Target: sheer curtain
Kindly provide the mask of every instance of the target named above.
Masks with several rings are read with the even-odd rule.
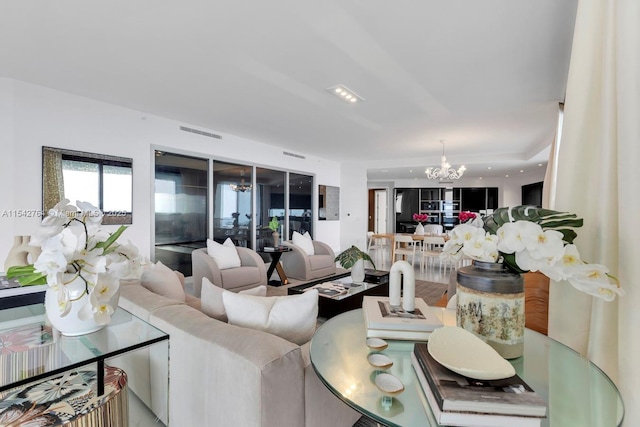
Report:
[[[42,153],[43,157],[43,208],[45,213],[56,205],[60,201],[64,198],[64,186],[62,166],[62,153],[57,150],[50,150],[45,148]]]
[[[585,219],[585,224],[578,232],[577,244],[583,259],[608,266],[627,293],[616,302],[608,303],[593,299],[565,284],[552,283],[550,299],[549,334],[589,357],[613,378],[621,390],[626,408],[625,425],[640,425],[640,399],[637,390],[640,385],[640,366],[637,362],[640,346],[638,335],[640,293],[638,282],[640,275],[637,222],[637,213],[640,209],[640,95],[640,4],[637,0],[580,0],[577,14],[566,98],[562,136],[557,152],[557,181],[550,175],[547,184],[555,188],[548,206],[561,211],[574,212]]]

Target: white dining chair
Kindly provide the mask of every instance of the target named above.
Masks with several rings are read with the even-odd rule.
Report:
[[[442,235],[443,233],[443,226],[439,224],[428,224],[424,226],[425,232],[426,234],[433,235]]]
[[[445,266],[445,274],[448,264],[440,261],[440,255],[444,246],[445,242],[444,238],[440,236],[425,236],[422,243],[421,261],[420,265],[421,271],[430,264],[435,266],[435,261],[438,260],[441,269]]]
[[[414,267],[415,261],[416,253],[418,242],[414,240],[411,235],[396,234],[394,240],[395,240],[394,257],[393,262],[395,262],[395,257],[400,255],[404,258],[410,256],[411,256],[411,263]]]

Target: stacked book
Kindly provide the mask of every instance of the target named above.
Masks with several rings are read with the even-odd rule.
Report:
[[[440,315],[441,311],[437,311],[427,305],[422,298],[415,298],[415,310],[411,312],[404,311],[402,307],[390,305],[389,297],[363,296],[363,311],[368,338],[376,338],[419,341],[426,341],[434,330],[443,326]]]
[[[412,362],[426,401],[427,411],[431,410],[438,424],[450,426],[503,427],[539,427],[542,419],[546,417],[547,403],[517,375],[501,380],[475,380],[456,373],[439,364],[429,353],[426,343],[416,343],[412,355]]]
[[[304,292],[308,291],[312,289],[316,289],[319,295],[330,298],[336,298],[341,295],[347,294],[350,286],[343,283],[337,282],[324,282],[304,289]]]

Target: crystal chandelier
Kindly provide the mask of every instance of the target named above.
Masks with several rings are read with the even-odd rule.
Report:
[[[460,166],[457,170],[451,168],[451,165],[446,161],[446,157],[444,153],[444,142],[445,141],[441,140],[443,154],[441,158],[441,162],[440,167],[430,167],[425,170],[425,175],[426,173],[428,179],[458,179],[462,177],[466,168],[464,165]]]
[[[251,184],[245,184],[243,180],[240,184],[229,184],[231,189],[236,192],[244,192],[249,191],[253,188]]]
[[[229,184],[231,189],[236,192],[242,192],[251,191],[252,187],[253,186],[249,183],[245,183],[245,179],[244,178],[245,174],[244,170],[240,171],[241,182],[239,183],[233,183]]]

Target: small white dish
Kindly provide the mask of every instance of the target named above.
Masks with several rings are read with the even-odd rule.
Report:
[[[390,374],[386,373],[381,373],[376,376],[375,381],[375,385],[383,392],[390,395],[398,394],[404,390],[404,386],[402,382],[396,377]]]
[[[386,369],[392,366],[393,362],[387,355],[379,353],[370,353],[367,358],[368,362],[373,366],[382,369]]]
[[[366,340],[366,344],[370,349],[374,350],[379,351],[386,349],[388,347],[388,343],[384,340],[379,338],[369,338]]]
[[[445,326],[433,331],[429,338],[427,346],[430,355],[439,363],[449,369],[466,377],[482,380],[494,380],[512,377],[516,373],[514,367],[497,353],[493,348],[472,333],[460,327],[454,326]]]

